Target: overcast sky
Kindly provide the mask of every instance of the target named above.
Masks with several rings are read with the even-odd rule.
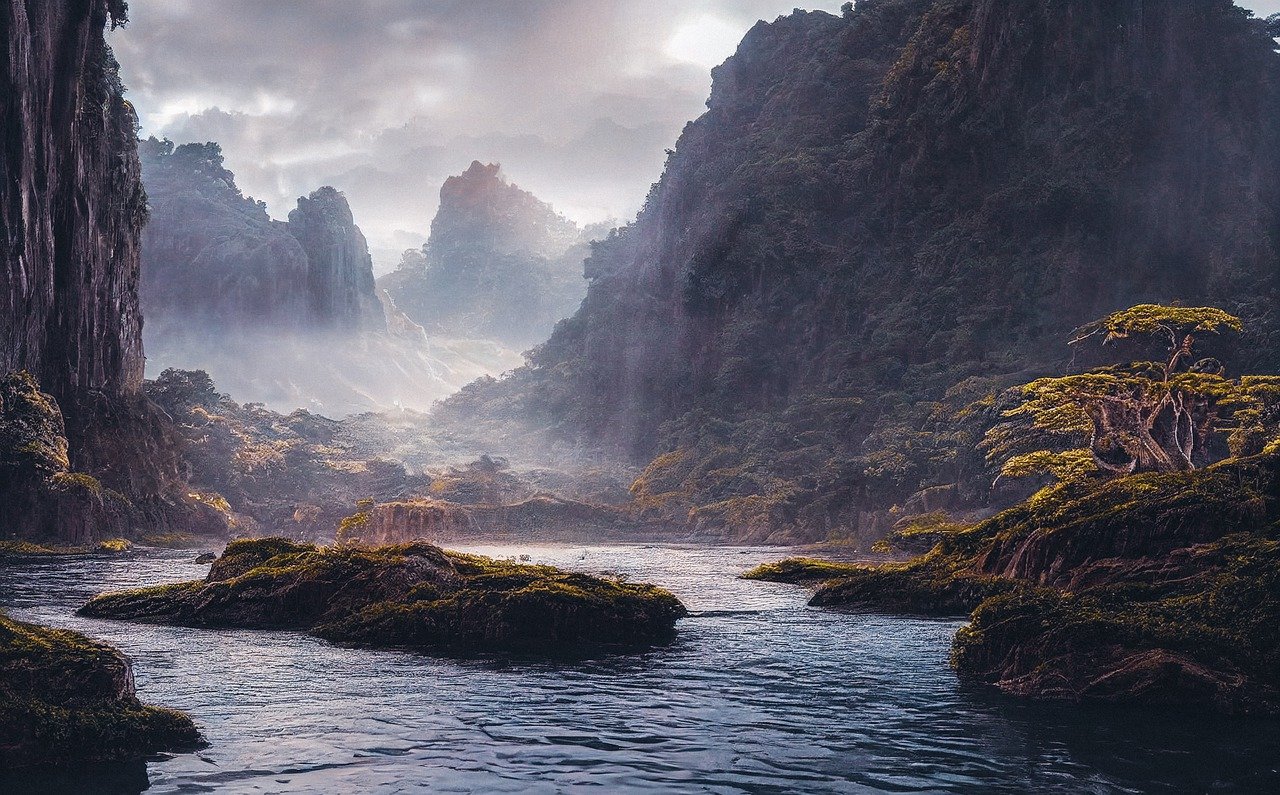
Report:
[[[709,69],[732,53],[741,37],[757,19],[772,19],[799,6],[836,12],[844,0],[453,0],[130,0],[131,23],[110,36],[145,134],[165,135],[178,142],[217,140],[244,191],[267,202],[272,214],[283,219],[299,195],[329,183],[346,193],[373,248],[378,271],[393,267],[399,250],[423,242],[443,180],[476,159],[501,162],[508,177],[581,222],[629,218],[638,208],[685,122],[701,114],[710,84]],[[1248,5],[1260,14],[1280,11],[1280,0],[1258,0]]]

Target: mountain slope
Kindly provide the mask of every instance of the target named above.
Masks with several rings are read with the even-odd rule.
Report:
[[[1274,371],[1276,263],[1280,62],[1265,26],[1226,0],[1183,3],[950,0],[864,0],[842,17],[802,12],[754,28],[731,59],[716,70],[707,114],[687,127],[637,221],[597,247],[586,266],[590,285],[583,307],[512,377],[471,386],[437,412],[452,427],[492,430],[513,447],[533,438],[598,446],[649,466],[634,488],[638,509],[705,531],[751,538],[876,534],[893,504],[941,500],[948,509],[984,505],[992,479],[975,449],[981,418],[953,419],[966,404],[1035,373],[1067,365],[1068,351],[1059,342],[1070,329],[1103,313],[1143,301],[1212,303],[1242,314],[1260,334],[1244,342],[1243,359],[1255,371]]]

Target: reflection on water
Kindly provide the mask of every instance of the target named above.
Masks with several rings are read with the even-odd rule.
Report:
[[[14,791],[111,792],[147,792],[565,792],[588,784],[604,792],[792,793],[863,792],[1141,792],[1280,791],[1280,725],[1271,722],[1210,720],[1146,711],[1084,710],[1011,701],[958,683],[946,662],[950,639],[960,622],[839,614],[807,608],[803,592],[787,586],[740,581],[736,573],[786,553],[777,549],[555,546],[538,548],[472,547],[466,550],[501,556],[528,554],[536,561],[658,582],[672,589],[692,611],[672,645],[640,655],[554,665],[500,660],[443,660],[408,653],[343,649],[294,633],[196,630],[79,619],[70,613],[91,594],[104,590],[204,576],[188,552],[149,552],[130,557],[0,564],[0,604],[18,618],[79,630],[122,647],[135,661],[139,693],[145,700],[190,711],[211,744],[206,750],[148,761],[144,774],[137,766],[98,770],[78,781],[8,782]]]

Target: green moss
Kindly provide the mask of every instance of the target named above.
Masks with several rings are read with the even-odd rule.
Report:
[[[685,609],[672,594],[654,586],[445,551],[424,542],[382,547],[340,545],[323,547],[276,538],[234,541],[212,567],[206,580],[98,596],[80,611],[86,615],[202,626],[295,628],[339,642],[385,646],[549,651],[569,647],[582,648],[653,643],[667,639]]]
[[[143,705],[134,696],[127,661],[111,648],[74,632],[51,629],[13,621],[0,613],[0,770],[11,770],[37,764],[65,764],[79,762],[136,759],[159,750],[175,750],[197,744],[201,739],[192,721],[180,712]]]
[[[742,579],[801,584],[816,583],[853,574],[867,567],[859,564],[841,563],[811,558],[790,558],[778,562],[762,564],[742,574]]]
[[[86,492],[96,498],[101,498],[103,494],[103,486],[97,479],[90,475],[82,473],[62,472],[53,475],[50,480],[54,486],[68,491],[78,490]]]

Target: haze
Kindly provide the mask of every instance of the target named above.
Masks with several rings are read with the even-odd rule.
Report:
[[[393,269],[403,249],[423,243],[443,180],[475,160],[502,162],[506,175],[581,223],[628,218],[637,210],[684,124],[704,111],[712,67],[727,57],[754,22],[791,12],[796,0],[660,0],[644,3],[615,0],[564,0],[535,2],[382,0],[375,2],[132,0],[132,23],[110,38],[146,134],[167,136],[178,142],[216,140],[223,144],[228,166],[245,192],[265,201],[274,217],[284,217],[298,196],[329,183],[345,192],[372,247],[377,272]],[[805,6],[837,13],[843,0],[822,0]]]

